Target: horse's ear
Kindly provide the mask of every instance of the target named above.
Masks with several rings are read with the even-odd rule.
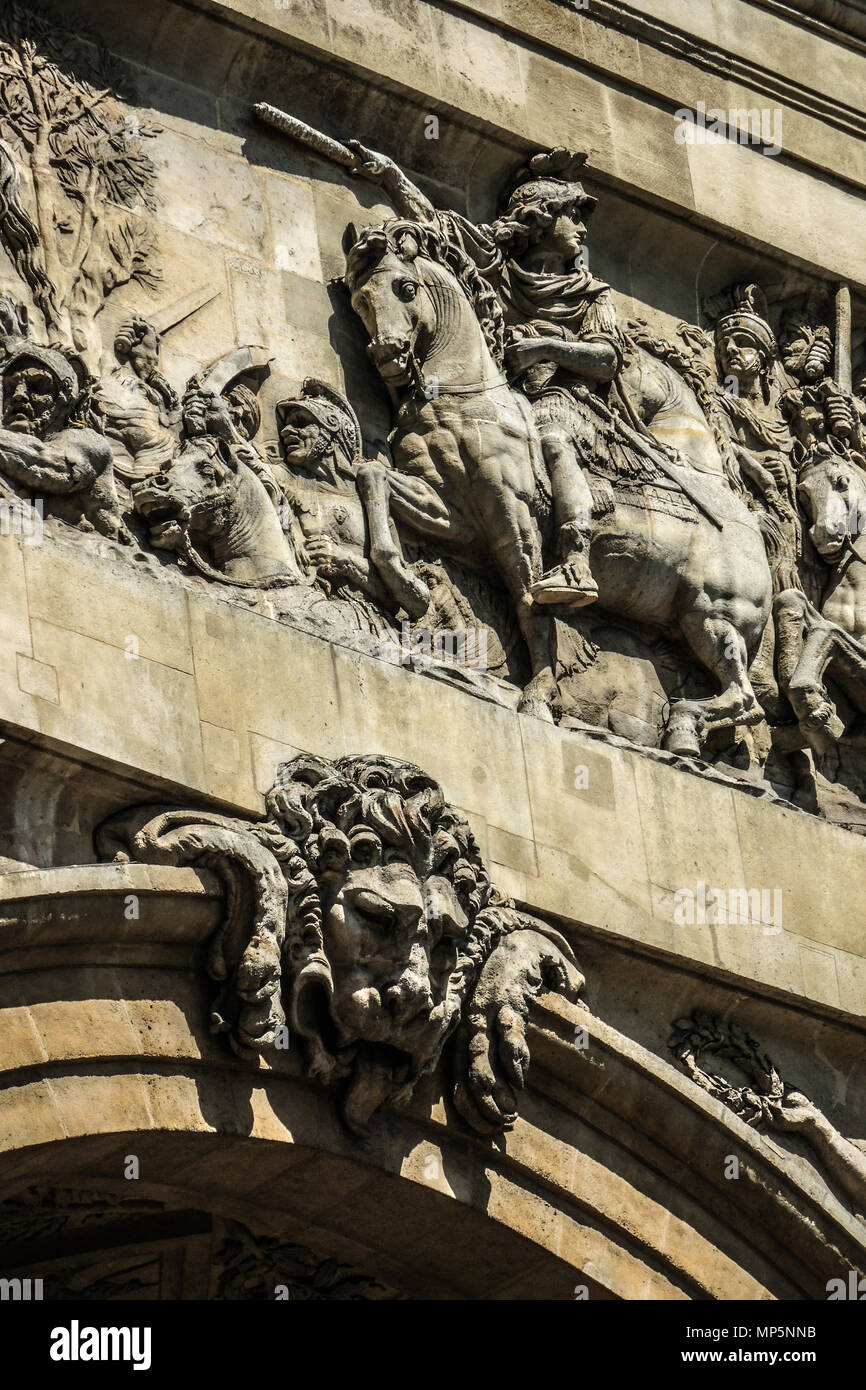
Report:
[[[246,462],[245,456],[250,453],[250,445],[240,443],[230,446],[226,440],[219,438],[217,448],[217,452],[221,463],[236,475],[238,471],[239,458]]]
[[[400,238],[399,243],[400,255],[407,260],[413,260],[418,256],[420,249],[420,245],[418,240],[412,233],[404,233]]]
[[[342,248],[343,252],[347,257],[358,240],[358,233],[354,223],[350,222],[347,226],[343,234],[342,241]]]

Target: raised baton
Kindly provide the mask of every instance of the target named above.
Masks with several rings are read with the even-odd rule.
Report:
[[[267,103],[254,103],[253,112],[261,120],[324,157],[344,166],[351,167],[356,164],[356,157],[347,147],[285,112]]]

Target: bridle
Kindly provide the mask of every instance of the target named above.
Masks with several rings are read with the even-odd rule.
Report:
[[[291,586],[295,582],[290,575],[274,574],[253,580],[235,579],[211,567],[203,558],[193,545],[186,527],[181,526],[181,543],[180,550],[184,559],[204,577],[237,587],[247,589],[262,589]]]

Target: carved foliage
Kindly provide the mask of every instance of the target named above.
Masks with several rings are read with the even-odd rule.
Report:
[[[103,48],[86,46],[77,33],[59,28],[13,0],[0,15],[0,133],[9,144],[0,144],[0,235],[43,315],[49,335],[96,354],[92,320],[113,288],[134,279],[147,286],[155,283],[152,232],[144,211],[153,207],[154,166],[142,142],[158,132],[124,113],[114,92],[115,78],[110,57]],[[23,158],[31,184],[32,210],[28,209],[14,159]]]

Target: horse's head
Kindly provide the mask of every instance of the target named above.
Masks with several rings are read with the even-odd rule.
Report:
[[[436,308],[426,285],[419,241],[410,224],[394,224],[381,228],[371,228],[362,232],[349,254],[345,282],[350,292],[352,307],[362,320],[370,339],[367,352],[386,384],[396,387],[408,386],[414,377],[413,368],[423,362],[436,326]]]
[[[150,529],[150,542],[157,548],[176,549],[184,533],[195,543],[206,543],[222,536],[229,528],[238,490],[238,464],[229,449],[218,445],[216,440],[207,436],[191,440],[163,471],[134,485],[132,491],[135,510],[144,517]]]
[[[811,462],[801,471],[798,484],[799,498],[812,523],[809,535],[822,559],[831,564],[838,560],[847,543],[861,534],[866,527],[866,476],[854,463],[838,454],[826,454]]]

